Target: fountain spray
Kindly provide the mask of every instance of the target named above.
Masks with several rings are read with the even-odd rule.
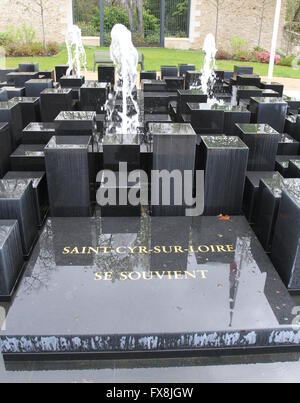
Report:
[[[66,44],[68,55],[68,69],[66,75],[70,76],[71,74],[77,78],[81,78],[81,67],[83,67],[86,73],[87,64],[86,53],[82,41],[81,30],[77,25],[73,25],[69,27],[69,28],[66,34]]]
[[[134,92],[136,89],[138,70],[138,53],[132,42],[132,36],[130,31],[126,27],[121,24],[116,24],[111,31],[111,36],[112,40],[110,50],[111,58],[116,66],[117,78],[117,82],[115,100],[121,96],[122,98],[122,112],[118,112],[118,114],[121,119],[121,126],[116,126],[115,129],[117,133],[125,135],[132,135],[137,134],[138,126],[139,110],[138,105],[134,97]],[[113,103],[113,99],[109,99],[109,105],[107,105],[108,113],[108,117],[113,115],[113,111],[109,111],[110,107]]]
[[[203,50],[205,54],[205,58],[204,65],[202,71],[201,82],[202,90],[204,94],[208,95],[208,99],[213,99],[213,90],[216,79],[215,71],[216,65],[215,59],[217,51],[216,46],[214,35],[211,33],[206,36],[204,43]]]

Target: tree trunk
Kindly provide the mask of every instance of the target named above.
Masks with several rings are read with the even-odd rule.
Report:
[[[43,0],[40,0],[41,16],[42,29],[43,39],[43,46],[45,50],[46,48],[46,37],[45,28],[44,11],[44,7]]]
[[[216,0],[216,22],[215,35],[215,39],[217,45],[218,42],[218,31],[219,19],[220,5],[220,1],[218,0]]]
[[[294,22],[300,22],[300,6],[298,6],[296,11],[295,14],[294,18]]]
[[[139,26],[139,35],[143,40],[144,38],[144,28],[143,11],[143,0],[137,0],[137,10]]]
[[[128,13],[129,23],[131,31],[134,31],[134,21],[133,10],[132,5],[130,0],[125,0],[125,4],[127,12]]]

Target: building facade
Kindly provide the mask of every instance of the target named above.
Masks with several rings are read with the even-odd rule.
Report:
[[[31,24],[35,31],[38,39],[42,40],[42,27],[41,8],[40,8],[37,0],[1,0],[0,27],[0,32],[5,30],[8,26],[16,27],[21,26],[23,22],[27,24]],[[66,31],[69,23],[72,23],[72,0],[46,0],[43,2],[44,6],[44,15],[46,38],[47,41],[54,41],[60,43],[64,41]]]

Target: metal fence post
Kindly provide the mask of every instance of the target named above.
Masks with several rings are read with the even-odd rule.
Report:
[[[72,19],[74,25],[75,23],[75,0],[72,0]]]
[[[105,44],[104,31],[104,7],[103,0],[100,0],[99,6],[100,14],[100,45],[102,48]]]
[[[189,0],[187,16],[187,36],[189,39],[190,35],[190,27],[191,11],[191,0]]]
[[[165,47],[165,10],[165,0],[161,0],[161,8],[160,25],[160,45],[161,47]]]

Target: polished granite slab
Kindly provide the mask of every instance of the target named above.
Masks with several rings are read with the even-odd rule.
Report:
[[[287,288],[292,292],[300,292],[300,192],[299,179],[295,180],[295,186],[290,186],[282,191],[282,199],[280,205],[276,227],[274,233],[274,238],[271,253],[271,258],[275,267]]]
[[[274,129],[280,133],[284,133],[285,120],[287,113],[288,106],[287,102],[283,101],[282,98],[266,97],[265,98],[253,97],[250,102],[249,110],[251,111],[252,117],[251,119],[252,123],[264,124],[268,124]]]
[[[91,142],[91,137],[85,136],[54,136],[50,141],[45,148],[45,167],[47,178],[50,212],[53,217],[89,217],[91,214],[91,209],[89,179],[89,164],[88,153]]]
[[[49,219],[35,248],[23,279],[13,303],[5,308],[7,312],[6,329],[0,332],[1,347],[4,354],[50,354],[85,353],[148,353],[171,352],[175,354],[185,351],[201,352],[243,349],[244,353],[256,348],[282,348],[299,347],[300,326],[293,325],[293,304],[283,284],[243,216],[221,221],[218,217],[180,218],[151,218],[144,216],[140,218]]]
[[[289,155],[291,156],[277,156],[276,159],[275,166],[275,170],[279,172],[283,177],[288,178],[289,176],[289,162],[292,160],[296,160],[300,157],[298,156],[293,156]]]
[[[30,124],[23,129],[22,143],[28,145],[33,144],[46,145],[55,134],[56,128],[56,124],[53,122],[49,123],[31,122]]]
[[[288,134],[282,134],[279,142],[277,154],[278,156],[283,155],[296,155],[298,154],[300,150],[300,146],[299,141],[295,140],[293,137]]]
[[[290,160],[289,162],[288,173],[288,177],[293,178],[300,178],[300,155],[299,158]]]
[[[227,136],[201,136],[200,151],[200,169],[205,170],[205,215],[216,215],[220,214],[233,215],[240,215],[242,211],[243,198],[249,151],[248,147],[241,141],[239,137]]]
[[[240,137],[245,144],[249,147],[250,153],[249,151],[248,171],[274,171],[276,157],[278,149],[278,145],[281,137],[281,135],[268,124],[237,124],[236,127]]]

